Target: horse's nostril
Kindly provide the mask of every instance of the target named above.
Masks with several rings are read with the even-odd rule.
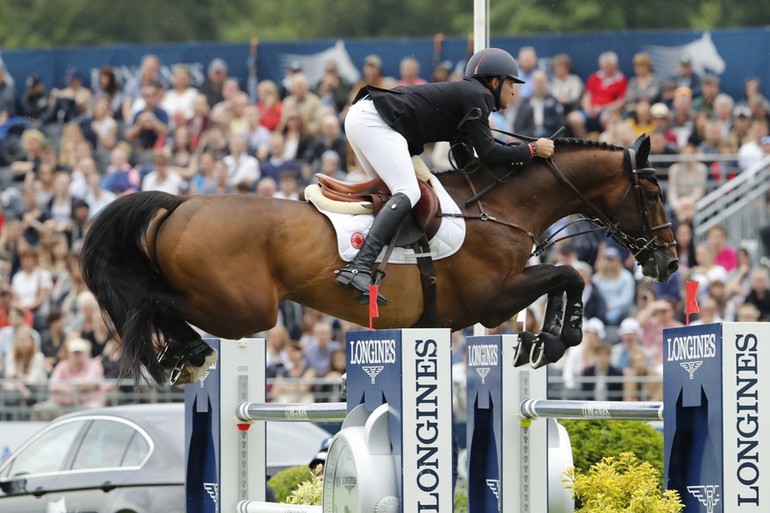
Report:
[[[677,260],[676,260],[669,262],[668,267],[669,273],[671,274],[675,273],[678,269],[679,265]]]

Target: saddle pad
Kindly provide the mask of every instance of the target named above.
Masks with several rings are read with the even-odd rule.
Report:
[[[347,262],[351,261],[357,253],[363,240],[368,233],[374,218],[373,214],[347,214],[332,212],[325,209],[315,201],[313,197],[307,194],[307,200],[311,203],[330,220],[336,232],[340,257]],[[463,218],[444,217],[436,234],[429,242],[432,259],[437,260],[448,257],[457,252],[462,245],[465,235],[465,223]],[[430,180],[438,198],[443,213],[460,213],[460,209],[446,191],[441,183],[435,176],[431,175]],[[402,248],[398,247],[393,250],[388,264],[413,264],[417,262],[414,252],[411,248]],[[376,261],[380,261],[386,249],[386,247]]]

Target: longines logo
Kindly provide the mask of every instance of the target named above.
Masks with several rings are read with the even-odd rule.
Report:
[[[362,370],[370,377],[372,386],[376,383],[376,378],[380,372],[384,369],[384,366],[361,366]]]
[[[680,362],[681,367],[685,369],[688,372],[690,380],[693,380],[695,371],[703,364],[703,361],[688,361],[684,362]]]
[[[698,485],[694,486],[688,486],[687,490],[704,505],[706,506],[708,513],[714,513],[714,509],[720,500],[719,492],[718,491],[719,485]]]
[[[500,479],[487,479],[486,482],[487,485],[496,498],[498,505],[498,512],[501,508],[500,487]]]
[[[488,367],[476,367],[477,372],[481,378],[481,384],[485,384],[486,377],[489,373],[491,369]]]
[[[204,488],[218,509],[218,487],[217,483],[203,483]]]

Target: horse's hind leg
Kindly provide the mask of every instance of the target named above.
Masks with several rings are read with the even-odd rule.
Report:
[[[196,331],[191,328],[187,323],[163,311],[156,320],[156,324],[165,335],[165,344],[158,355],[158,361],[162,366],[170,371],[169,380],[171,384],[177,384],[192,383],[201,377],[205,372],[217,359],[217,352],[203,341]]]

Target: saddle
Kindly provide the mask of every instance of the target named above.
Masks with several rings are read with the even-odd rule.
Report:
[[[421,194],[420,199],[402,225],[396,242],[396,246],[409,246],[424,235],[430,240],[439,229],[441,219],[440,215],[441,211],[439,200],[429,181],[430,174],[425,167],[426,177],[422,172],[417,172],[418,182]],[[366,204],[367,211],[377,215],[391,195],[387,185],[378,177],[365,182],[350,183],[340,181],[326,175],[318,174],[317,179],[323,197],[335,202]],[[415,163],[416,172],[419,165]],[[424,168],[424,164],[420,159],[420,163]]]

